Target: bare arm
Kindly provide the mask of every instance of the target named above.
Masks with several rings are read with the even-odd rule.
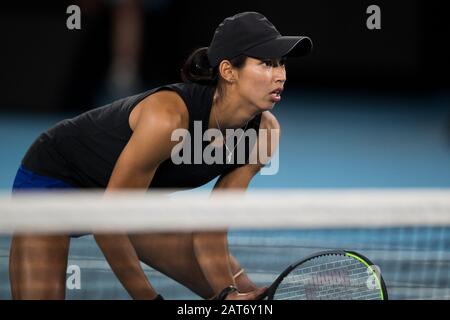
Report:
[[[109,196],[115,191],[126,189],[136,189],[146,191],[150,184],[156,170],[161,162],[170,157],[171,149],[178,142],[172,142],[170,138],[173,130],[180,128],[187,128],[188,122],[186,108],[183,101],[174,92],[160,92],[149,97],[142,102],[138,114],[130,124],[134,130],[130,139],[117,161],[107,187],[105,197]],[[110,266],[133,299],[152,299],[156,297],[155,292],[141,267],[137,254],[127,234],[123,233],[109,234],[100,234],[94,233],[94,237]]]
[[[253,178],[261,169],[266,164],[263,159],[258,158],[257,163],[251,164],[247,164],[237,168],[225,175],[221,176],[214,187],[214,191],[228,189],[240,189],[243,191],[247,189],[249,184]],[[267,130],[267,138],[264,142],[258,138],[257,142],[251,152],[250,158],[255,157],[255,160],[258,151],[257,146],[266,150],[267,150],[268,161],[276,151],[278,147],[280,135],[280,126],[276,118],[269,112],[265,111],[262,116],[259,130]],[[275,138],[271,136],[275,134]],[[274,140],[275,144],[272,143]]]
[[[256,285],[249,279],[245,273],[241,273],[238,277],[233,277],[242,269],[237,260],[228,251],[227,237],[226,230],[222,232],[198,233],[194,234],[194,242],[197,258],[207,278],[216,292],[225,287],[226,283],[236,285],[240,292],[247,292],[256,290]],[[225,175],[221,176],[214,187],[213,194],[217,191],[228,189],[232,189],[245,191],[253,178],[266,163],[258,162],[254,164],[248,164],[237,168]],[[278,122],[274,116],[268,112],[264,112],[261,119],[260,130],[269,130],[267,137],[267,141],[258,141],[259,147],[267,147],[269,159],[273,154],[278,146],[279,131],[280,127]],[[272,145],[271,134],[278,134],[275,140],[276,144]],[[211,260],[214,256],[218,257],[214,263],[214,268],[210,268]],[[257,151],[256,145],[251,154],[255,154]],[[211,243],[216,243],[215,247],[211,249]],[[227,256],[227,259],[220,259],[220,256]],[[270,129],[279,129],[271,132]],[[216,262],[221,261],[221,263]]]

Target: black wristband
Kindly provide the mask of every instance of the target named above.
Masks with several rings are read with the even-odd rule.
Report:
[[[235,286],[231,285],[230,286],[223,289],[213,300],[225,300],[225,299],[230,293],[238,291],[238,290]]]

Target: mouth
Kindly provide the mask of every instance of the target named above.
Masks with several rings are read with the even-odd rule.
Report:
[[[271,100],[274,102],[279,102],[281,99],[281,94],[283,90],[283,88],[278,88],[270,92]]]

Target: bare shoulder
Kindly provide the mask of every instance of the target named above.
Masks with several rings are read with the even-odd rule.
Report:
[[[277,119],[272,113],[268,111],[264,111],[261,116],[261,120],[260,127],[262,129],[280,129],[280,125]]]
[[[184,102],[176,93],[168,91],[161,91],[150,96],[144,99],[135,107],[130,115],[129,120],[133,133],[124,150],[121,155],[121,163],[131,163],[132,166],[146,172],[149,172],[157,167],[161,162],[170,157],[172,149],[178,141],[174,141],[172,138],[177,129],[188,129],[188,112]],[[184,135],[188,130],[184,130]]]
[[[134,131],[138,125],[149,124],[159,127],[164,127],[168,129],[188,128],[189,115],[186,104],[180,96],[175,91],[164,90],[155,93],[147,97],[140,102],[139,102],[130,115],[129,121],[131,129]]]

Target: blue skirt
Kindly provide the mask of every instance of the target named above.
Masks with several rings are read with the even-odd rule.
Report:
[[[70,189],[74,187],[64,182],[57,179],[52,178],[39,175],[27,169],[21,165],[17,171],[13,185],[12,192],[15,193],[21,190],[30,191],[30,189],[42,190],[43,189]]]
[[[43,191],[51,189],[73,189],[74,187],[62,181],[57,179],[39,175],[27,169],[21,165],[18,170],[16,174],[12,189],[13,195],[21,191]],[[70,237],[79,237],[85,234],[71,234]]]

